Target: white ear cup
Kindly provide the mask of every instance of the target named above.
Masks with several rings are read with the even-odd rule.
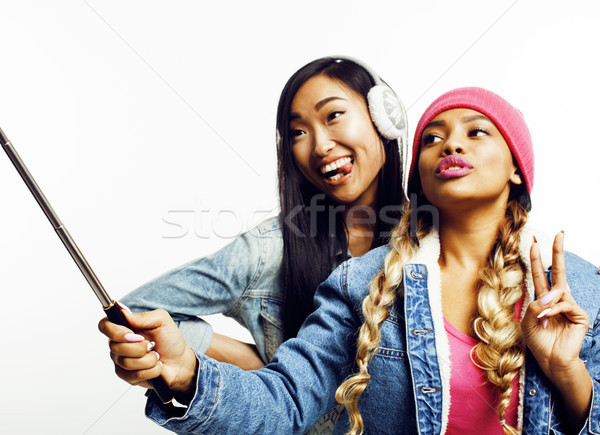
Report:
[[[391,89],[385,85],[376,85],[369,90],[368,97],[368,104],[371,117],[380,134],[385,138],[391,140],[398,139],[404,134],[407,129],[407,123],[406,114],[403,106]]]
[[[368,92],[368,103],[370,115],[373,122],[380,134],[385,138],[391,140],[397,139],[399,148],[400,157],[403,164],[403,175],[402,184],[404,195],[407,200],[408,175],[411,158],[411,150],[408,139],[408,128],[407,115],[403,105],[391,89],[385,85],[376,85]]]

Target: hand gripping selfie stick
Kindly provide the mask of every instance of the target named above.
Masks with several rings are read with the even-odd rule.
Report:
[[[72,238],[54,211],[46,198],[12,145],[0,127],[0,143],[27,186],[51,223],[54,229],[101,303],[109,320],[114,323],[125,326],[133,330],[117,303],[111,299]],[[154,389],[161,401],[166,404],[173,400],[173,394],[165,382],[160,376],[151,380],[150,383]]]

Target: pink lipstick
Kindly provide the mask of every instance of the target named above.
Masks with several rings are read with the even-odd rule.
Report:
[[[436,174],[442,178],[448,179],[461,177],[469,173],[473,168],[468,161],[461,157],[457,155],[452,155],[446,157],[441,161],[436,170]]]

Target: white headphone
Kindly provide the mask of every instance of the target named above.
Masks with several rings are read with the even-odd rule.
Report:
[[[398,140],[400,157],[402,162],[403,172],[402,188],[406,199],[408,199],[407,194],[408,175],[411,158],[411,148],[408,141],[408,123],[406,111],[401,101],[390,87],[386,85],[383,81],[368,65],[357,59],[346,56],[331,56],[337,62],[350,61],[362,67],[372,78],[375,84],[368,92],[367,101],[371,118],[376,128],[383,137],[390,140]]]

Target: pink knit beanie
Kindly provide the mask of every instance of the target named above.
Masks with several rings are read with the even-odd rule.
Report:
[[[449,91],[438,98],[428,107],[418,123],[414,137],[412,159],[409,174],[410,181],[415,172],[423,130],[432,119],[442,112],[456,108],[468,108],[479,112],[488,117],[496,126],[504,138],[517,162],[525,181],[525,186],[529,195],[533,186],[534,172],[534,156],[531,136],[522,113],[497,94],[483,88],[471,87],[466,87]]]

